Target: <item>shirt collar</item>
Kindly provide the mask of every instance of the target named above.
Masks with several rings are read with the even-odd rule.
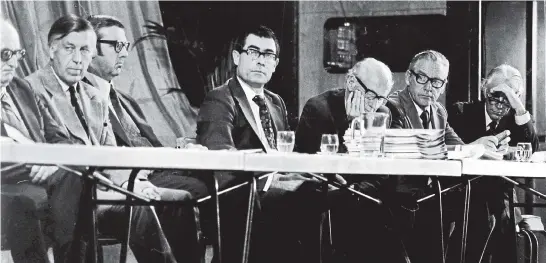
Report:
[[[263,89],[261,89],[261,93],[260,94],[256,93],[254,89],[252,88],[246,83],[237,76],[237,80],[238,80],[249,102],[252,101],[255,96],[258,95],[263,97],[264,95]]]
[[[97,88],[102,92],[104,92],[105,96],[108,97],[110,96],[110,92],[113,85],[112,81],[108,81],[100,77],[96,76],[95,79],[96,82],[98,87]]]
[[[69,87],[65,82],[61,80],[53,69],[52,70],[52,71],[55,77],[58,81],[58,82],[61,86],[62,89],[64,93],[68,92],[69,88]]]
[[[485,124],[486,128],[488,128],[490,123],[493,122],[493,121],[488,114],[487,111],[486,107],[487,107],[484,103],[484,108],[485,120]]]
[[[416,104],[412,97],[412,101],[417,111],[419,117],[420,115],[421,117],[421,113],[422,114],[424,110],[418,105]],[[430,117],[431,109],[430,111],[430,106],[426,107],[425,109],[429,114]]]

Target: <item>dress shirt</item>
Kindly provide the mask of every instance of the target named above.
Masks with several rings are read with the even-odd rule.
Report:
[[[420,118],[421,114],[425,111],[429,112],[428,113],[428,117],[429,127],[428,129],[433,129],[432,120],[431,122],[432,116],[430,106],[429,106],[424,110],[418,105],[415,102],[412,97],[412,101],[417,111],[417,113],[420,120]]]
[[[63,81],[61,80],[55,72],[53,69],[53,73],[56,78],[61,86],[61,87],[63,91],[67,97],[70,102],[71,100],[71,96],[69,90],[70,87]],[[77,88],[78,83],[76,82],[74,85],[76,92],[75,94],[81,107],[81,97],[80,93]]]
[[[515,115],[514,117],[515,119],[515,123],[520,126],[525,124],[531,120],[530,114],[527,110],[523,115],[519,116]],[[486,105],[484,103],[484,109],[486,121],[485,126],[486,130],[488,129],[489,125],[492,121],[492,120],[488,114],[487,111]],[[498,122],[497,125],[498,127]]]
[[[260,94],[256,93],[250,86],[243,81],[237,76],[237,80],[238,80],[244,92],[252,111],[254,119],[256,123],[258,130],[258,137],[259,137],[261,141],[267,142],[267,137],[266,139],[265,135],[261,122],[259,110],[259,106],[253,100],[253,98],[257,95],[264,97],[264,93],[262,89]],[[268,152],[271,149],[268,143],[265,143],[265,146]]]

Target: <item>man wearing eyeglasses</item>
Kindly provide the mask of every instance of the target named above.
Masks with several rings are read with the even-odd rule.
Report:
[[[69,190],[71,186],[55,179],[65,172],[54,166],[43,166],[35,165],[20,168],[2,171],[2,187],[0,192],[2,196],[2,230],[6,238],[14,262],[48,262],[46,240],[43,235],[49,227],[50,218],[48,212],[48,207],[62,205],[65,199],[71,197],[64,194]],[[25,50],[21,48],[18,31],[8,22],[2,19],[0,23],[0,34],[3,38],[0,42],[1,61],[0,94],[2,112],[0,122],[2,139],[10,138],[19,143],[70,143],[68,134],[64,131],[63,127],[52,114],[49,101],[33,91],[26,81],[14,76],[19,62],[25,56]],[[52,198],[48,201],[48,193]]]
[[[344,87],[330,90],[309,99],[303,109],[296,132],[295,150],[304,153],[314,154],[320,151],[321,138],[322,134],[337,134],[339,143],[339,153],[347,152],[343,138],[353,118],[357,117],[364,113],[379,112],[390,114],[389,109],[385,106],[387,102],[386,98],[390,92],[393,85],[392,71],[384,63],[373,58],[367,58],[356,63],[348,72],[345,77]],[[354,196],[340,192],[332,195],[333,230],[336,236],[342,236],[334,242],[336,252],[344,258],[335,259],[342,262],[401,262],[402,254],[398,251],[399,246],[385,229],[386,221],[381,208],[364,200],[359,200]],[[368,177],[344,175],[344,179],[357,190],[375,197],[384,190],[379,190],[389,178],[385,176],[378,176]],[[391,248],[387,254],[384,250],[385,246]]]
[[[468,103],[456,103],[450,110],[449,122],[452,124],[454,129],[464,142],[468,143],[487,135],[494,135],[502,132],[506,130],[510,131],[510,145],[513,146],[520,142],[531,142],[533,152],[537,150],[539,142],[533,124],[531,116],[520,99],[523,88],[523,80],[518,70],[512,66],[504,64],[492,69],[487,76],[482,85],[482,92],[484,100],[480,102]]]
[[[89,71],[84,80],[104,93],[109,100],[110,120],[116,140],[118,146],[133,147],[164,147],[148,123],[144,114],[137,102],[128,94],[119,90],[114,84],[113,80],[120,75],[127,57],[130,44],[127,39],[124,25],[115,17],[104,15],[90,15],[88,19],[98,37],[96,50],[97,54],[90,63]],[[199,250],[195,222],[193,209],[190,205],[183,207],[166,207],[158,210],[159,218],[176,258],[180,262],[199,262],[200,256],[205,251]],[[150,193],[151,197],[157,196],[162,200],[172,201],[183,200],[192,198],[191,193],[182,189],[194,190],[194,186],[199,180],[195,178],[189,177],[182,171],[159,170],[149,173],[147,180],[143,178],[134,186],[144,190],[140,191]],[[198,148],[198,145],[192,145],[193,148]]]
[[[197,141],[212,150],[230,150],[261,149],[269,153],[277,150],[276,132],[289,130],[288,120],[285,103],[280,96],[269,91],[265,86],[270,80],[279,62],[280,47],[277,38],[272,30],[264,26],[246,28],[236,39],[235,47],[231,54],[236,68],[234,76],[223,85],[208,92],[200,109],[197,121]],[[314,244],[302,239],[318,234],[320,207],[318,184],[298,174],[275,174],[258,181],[258,190],[260,194],[261,209],[257,215],[261,220],[253,220],[259,227],[253,229],[253,233],[258,232],[252,242],[251,257],[259,262],[317,262],[318,249],[309,253],[301,252],[300,248],[310,247]],[[241,257],[246,209],[239,204],[248,203],[248,188],[240,188],[221,197],[221,222],[227,226],[222,226],[224,262],[239,262]],[[251,174],[220,173],[217,177],[220,188],[226,188],[246,181]],[[312,241],[319,244],[318,240]]]
[[[56,20],[51,27],[48,36],[50,64],[26,77],[33,90],[52,101],[52,111],[56,113],[72,142],[83,145],[94,146],[115,146],[116,142],[110,124],[108,116],[108,103],[105,97],[100,94],[96,88],[82,81],[84,75],[95,52],[97,37],[91,24],[86,19],[73,15],[67,15]],[[63,204],[51,208],[60,216],[54,219],[54,239],[56,243],[55,256],[55,262],[80,262],[85,260],[86,244],[83,240],[77,240],[76,221],[80,227],[89,223],[90,218],[81,217],[87,213],[79,213],[80,209],[91,209],[87,207],[80,207],[80,199],[82,192],[82,182],[79,177],[71,176],[66,176],[61,179],[71,185]],[[137,206],[133,208],[131,229],[133,233],[129,242],[133,252],[139,262],[176,262],[171,251],[166,249],[164,237],[158,234],[160,227],[154,216],[154,211],[148,207]],[[99,206],[97,210],[98,224],[101,233],[113,236],[119,239],[125,238],[128,220],[122,206]],[[112,181],[122,187],[129,176],[128,171],[107,170]],[[96,191],[99,198],[106,194],[110,198],[125,198],[118,195],[112,196],[102,191]],[[135,190],[142,194],[144,189],[135,186]]]

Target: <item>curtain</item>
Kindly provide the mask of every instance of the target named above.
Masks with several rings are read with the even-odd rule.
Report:
[[[185,95],[180,93],[167,93],[168,88],[179,88],[179,84],[175,75],[169,56],[166,41],[159,39],[150,39],[131,47],[122,74],[114,79],[114,83],[119,89],[128,93],[139,103],[155,133],[165,146],[175,146],[175,138],[184,136],[194,137],[198,109],[191,107]],[[45,66],[49,62],[47,41],[47,35],[53,22],[62,16],[68,14],[73,14],[85,17],[94,14],[99,14],[115,16],[123,23],[126,29],[126,35],[130,42],[146,34],[146,20],[154,21],[162,24],[161,10],[157,1],[1,1],[2,16],[11,22],[19,32],[22,45],[27,51],[27,56],[20,63],[17,73],[18,77],[24,77]]]

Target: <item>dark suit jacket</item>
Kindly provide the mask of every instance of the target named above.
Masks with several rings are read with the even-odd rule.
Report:
[[[336,89],[327,91],[308,100],[304,107],[296,130],[295,151],[297,152],[314,154],[320,151],[320,142],[323,134],[337,134],[339,139],[339,152],[343,153],[347,151],[344,142],[343,135],[348,128],[351,122],[347,117],[344,101],[345,99],[345,89]],[[386,113],[390,115],[390,110],[386,107],[382,106],[376,111]]]
[[[393,93],[389,97],[392,103],[398,107],[403,114],[400,119],[393,119],[391,126],[392,128],[415,129],[423,129],[422,123],[409,92],[407,87],[401,91]],[[444,106],[437,102],[436,102],[431,105],[431,124],[434,129],[445,129],[445,141],[447,145],[460,145],[465,143],[461,139],[449,124],[447,111]]]
[[[163,146],[155,134],[152,128],[148,123],[142,110],[136,101],[129,95],[117,89],[114,89],[119,98],[121,105],[127,112],[138,128],[142,136],[148,139],[154,147],[163,147]],[[130,144],[125,132],[123,132],[123,128],[112,123],[112,127],[118,146],[126,146]],[[88,72],[83,81],[99,89],[101,93],[103,93],[107,96],[109,96],[106,91],[110,89],[109,87],[104,87],[95,79],[100,77]],[[113,109],[109,106],[109,114],[110,118],[113,118]]]
[[[266,150],[265,146],[268,142],[259,140],[256,121],[254,119],[250,105],[244,92],[236,77],[233,77],[225,84],[209,92],[206,96],[200,109],[197,121],[197,141],[212,150],[227,149],[261,149]],[[274,132],[283,131],[289,129],[285,103],[280,96],[265,89],[264,94],[267,105],[272,117]]]
[[[259,149],[266,150],[265,146],[268,142],[258,137],[258,128],[249,103],[243,89],[235,76],[223,85],[207,93],[203,103],[200,109],[197,121],[197,142],[212,150],[231,149],[229,150]],[[285,103],[280,96],[267,90],[264,90],[265,101],[272,116],[274,132],[288,130],[288,122]],[[217,177],[221,188],[244,181],[244,176],[237,176],[232,173],[222,173]],[[262,179],[258,183],[258,189],[262,189],[266,181]]]
[[[486,129],[485,105],[484,102],[464,103],[460,102],[455,104],[449,108],[450,115],[449,117],[449,121],[457,133],[466,144],[474,141],[481,137],[488,135]],[[533,148],[533,152],[538,149],[539,141],[534,128],[533,125],[532,119],[524,125],[517,125],[515,121],[515,113],[512,109],[509,113],[500,120],[493,134],[497,134],[505,130],[509,130],[511,132],[509,145],[514,146],[519,142],[530,142]]]

